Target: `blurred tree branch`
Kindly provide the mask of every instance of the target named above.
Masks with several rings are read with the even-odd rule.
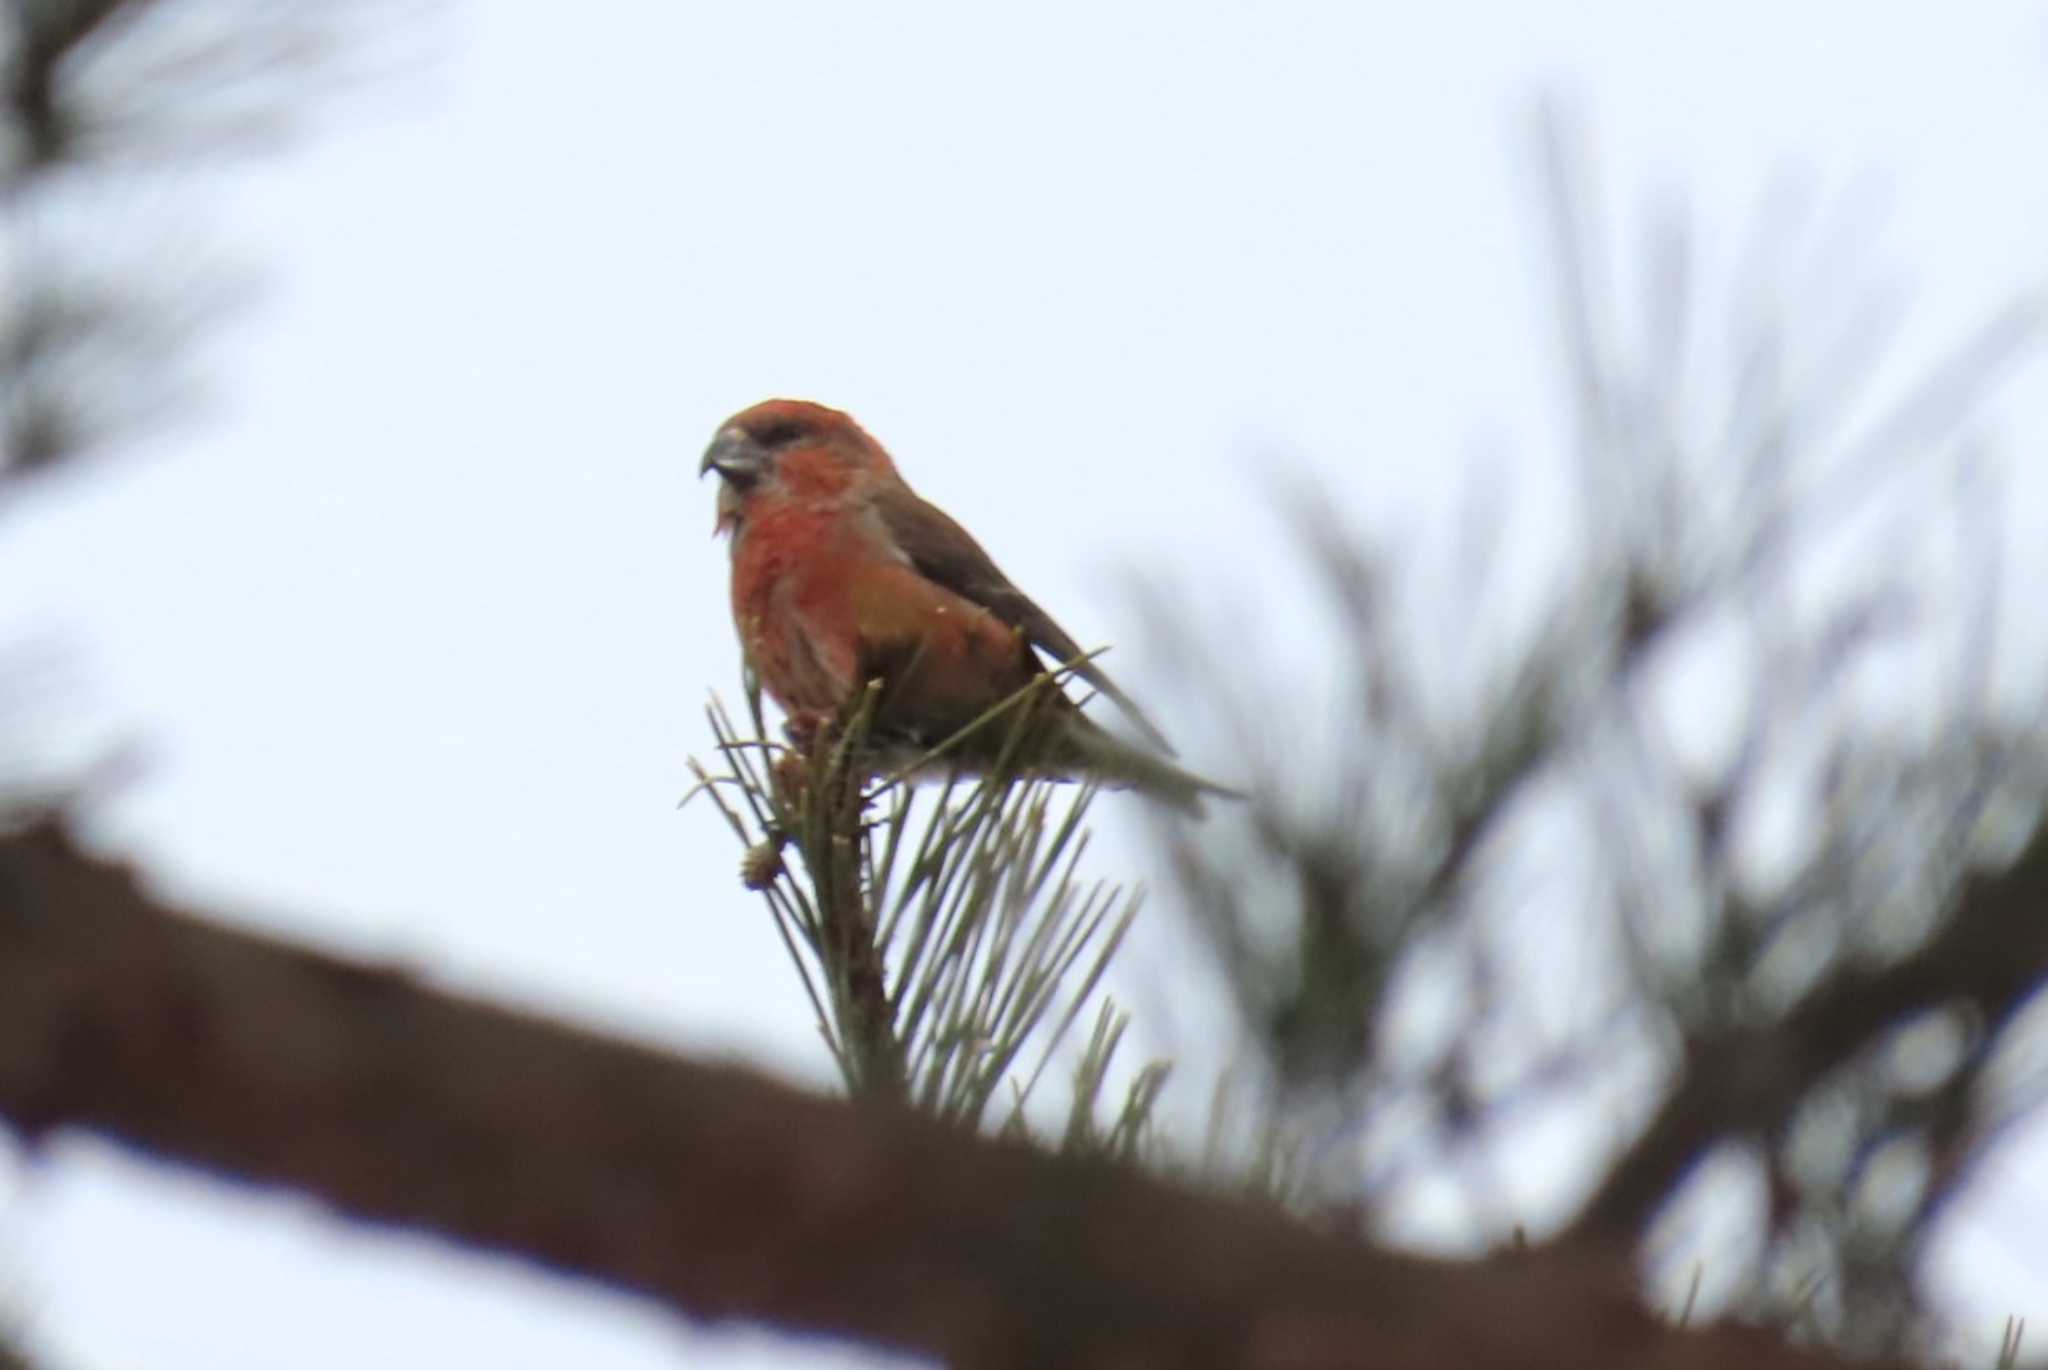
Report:
[[[2048,836],[2040,837],[2006,870],[1973,874],[1942,930],[1916,953],[1891,965],[1848,970],[1835,976],[1780,1020],[1703,1034],[1686,1043],[1681,1081],[1641,1136],[1629,1147],[1562,1239],[1603,1242],[1633,1238],[1700,1155],[1719,1139],[1777,1128],[1813,1083],[1868,1048],[1893,1025],[1923,1011],[1964,1002],[1987,1024],[2004,1024],[2040,987],[2048,963]]]
[[[239,300],[238,281],[192,253],[193,243],[167,231],[169,175],[222,151],[275,141],[297,116],[374,64],[342,62],[338,54],[374,46],[335,41],[345,27],[387,39],[404,28],[367,13],[378,0],[5,0],[0,3],[0,479],[25,476],[87,454],[114,435],[172,408],[189,394],[192,343],[202,325]],[[136,192],[137,214],[108,213],[120,192]]]
[[[652,1296],[695,1318],[745,1317],[937,1354],[965,1367],[1259,1367],[1264,1370],[1407,1366],[1821,1367],[1834,1360],[1737,1326],[1674,1330],[1640,1307],[1624,1270],[1605,1257],[1554,1251],[1459,1265],[1391,1255],[1304,1229],[1271,1208],[1194,1194],[1100,1159],[1056,1158],[894,1110],[808,1096],[736,1068],[703,1064],[426,988],[398,969],[359,964],[210,924],[156,902],[128,871],[82,852],[59,821],[42,817],[0,840],[0,1113],[31,1142],[75,1126],[242,1181],[295,1186],[355,1218],[412,1226]]]
[[[2038,683],[2001,711],[1994,693],[2003,528],[1996,470],[1973,430],[1997,383],[2039,351],[2041,300],[2025,292],[1904,384],[1876,372],[1892,311],[1859,278],[1857,215],[1813,242],[1796,207],[1767,203],[1724,302],[1700,291],[1693,230],[1669,205],[1653,219],[1633,318],[1613,285],[1632,263],[1603,239],[1577,140],[1553,109],[1539,123],[1540,198],[1552,235],[1575,516],[1551,583],[1484,586],[1503,533],[1483,517],[1400,564],[1337,513],[1332,491],[1297,492],[1287,511],[1329,609],[1323,635],[1339,665],[1328,736],[1294,739],[1271,716],[1301,681],[1262,681],[1216,710],[1261,798],[1242,825],[1162,833],[1185,907],[1210,936],[1245,1030],[1269,1067],[1253,1106],[1304,1141],[1316,1167],[1302,1197],[1359,1230],[1472,1245],[1564,1221],[1549,1245],[1634,1251],[1654,1282],[1702,1259],[1716,1272],[1707,1303],[1868,1353],[1927,1353],[1946,1332],[1922,1274],[1938,1220],[1989,1154],[2045,1097],[2039,988],[2048,980]],[[1576,1220],[1532,1219],[1526,1122],[1534,1108],[1616,1118],[1614,1151],[1552,1156],[1551,1170],[1584,1165],[1590,1198]],[[1755,1187],[1721,1185],[1711,1200],[1753,1229],[1704,1252],[1661,1220],[1700,1194],[1707,1155],[1731,1157]],[[1251,652],[1207,658],[1197,625],[1183,625],[1179,674],[1236,683]],[[1486,471],[1475,513],[1492,515],[1502,472]],[[1994,874],[1998,855],[2030,843],[2018,865]],[[1439,544],[1464,564],[1431,565]]]
[[[59,73],[64,64],[128,13],[142,8],[150,0],[11,0],[8,18],[14,45],[7,71],[7,103],[21,146],[13,152],[7,184],[12,188],[33,172],[60,162],[69,153],[73,116],[60,96]]]

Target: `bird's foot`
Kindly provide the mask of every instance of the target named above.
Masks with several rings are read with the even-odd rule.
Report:
[[[783,808],[791,813],[798,810],[810,785],[810,766],[807,754],[800,751],[790,751],[777,758],[771,769],[771,775],[778,799]]]
[[[801,754],[809,754],[832,719],[829,714],[806,713],[802,714],[792,714],[784,723],[785,736],[792,750]]]

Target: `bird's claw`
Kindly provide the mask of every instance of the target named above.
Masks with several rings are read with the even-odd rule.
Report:
[[[800,751],[790,751],[777,758],[772,767],[771,772],[775,787],[785,808],[794,811],[809,788],[810,768],[806,753]]]
[[[789,717],[784,724],[785,736],[790,746],[795,752],[808,754],[829,722],[829,716],[813,714],[796,714]]]

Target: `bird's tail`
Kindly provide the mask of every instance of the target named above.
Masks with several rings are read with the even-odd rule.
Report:
[[[1206,796],[1241,800],[1248,797],[1244,792],[1213,782],[1176,765],[1157,754],[1117,738],[1077,711],[1070,716],[1066,739],[1075,769],[1085,771],[1111,787],[1139,789],[1195,818],[1203,815],[1202,799]]]

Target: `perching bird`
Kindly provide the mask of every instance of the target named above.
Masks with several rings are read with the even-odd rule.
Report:
[[[731,535],[733,613],[747,665],[789,718],[793,735],[805,739],[836,718],[870,681],[882,682],[870,724],[870,739],[892,756],[913,757],[949,739],[1048,671],[1040,651],[1114,701],[1154,746],[1171,752],[1158,730],[1049,615],[1010,583],[978,543],[953,519],[911,491],[885,450],[847,414],[802,400],[769,400],[738,413],[717,431],[699,468],[720,475],[716,531]],[[1202,794],[1242,797],[1102,730],[1058,689],[1046,689],[1027,722],[1006,716],[975,730],[946,754],[945,763],[970,771],[988,770],[1004,758],[1020,772],[1136,787],[1195,814]]]

